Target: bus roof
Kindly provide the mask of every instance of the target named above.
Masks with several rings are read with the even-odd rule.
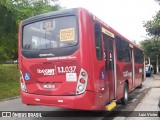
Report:
[[[38,15],[34,16],[24,20],[22,20],[22,24],[27,24],[29,22],[34,22],[48,18],[57,17],[67,15],[72,15],[77,13],[78,11],[78,9],[76,8],[72,8],[70,9],[65,9],[57,11],[55,11],[51,12]]]

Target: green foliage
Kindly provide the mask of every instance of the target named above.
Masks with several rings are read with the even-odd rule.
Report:
[[[6,98],[17,96],[19,96],[19,72],[17,68],[17,65],[15,64],[4,64],[6,65],[2,65],[0,68],[0,92],[1,90],[0,95],[0,100]]]
[[[149,35],[155,38],[155,39],[159,39],[160,37],[160,9],[153,18],[153,19],[148,21],[144,24],[144,28],[145,26],[147,33],[148,31],[148,35]],[[160,0],[155,0],[159,5],[160,5]]]
[[[144,26],[145,28],[146,26],[146,30],[148,33],[148,35],[158,38],[160,37],[160,11],[156,12],[158,13],[153,17],[153,20],[147,21]]]
[[[18,24],[21,20],[22,20],[27,18],[33,16],[40,14],[45,13],[52,11],[55,11],[61,9],[60,5],[58,4],[57,3],[58,0],[16,0],[13,5],[14,6],[12,10],[16,17],[17,21]]]
[[[3,61],[7,60],[7,56],[8,57],[6,53],[2,47],[0,45],[0,63],[1,65]]]
[[[144,51],[146,54],[147,55],[151,58],[151,65],[152,63],[155,67],[156,65],[156,61],[157,63],[156,58],[158,54],[159,58],[160,61],[160,9],[153,18],[152,20],[147,21],[144,25],[149,36],[151,36],[151,38],[143,41],[141,42],[141,46],[144,50]],[[160,0],[154,0],[159,4],[160,4]]]
[[[45,12],[55,11],[61,9],[60,5],[58,4],[58,0],[0,0],[0,17],[1,15],[0,24],[0,62],[7,60],[11,60],[16,59],[15,57],[17,53],[17,36],[18,26],[21,20],[25,19],[29,17],[34,16],[38,14],[47,13]]]
[[[155,0],[159,5],[160,5],[160,0]]]
[[[151,58],[151,65],[152,63],[155,67],[156,65],[156,56],[157,54],[160,58],[160,41],[159,41],[156,39],[153,38],[145,40],[140,43],[141,46],[145,52],[146,55]]]

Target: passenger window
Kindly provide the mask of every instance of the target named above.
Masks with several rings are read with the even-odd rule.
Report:
[[[102,43],[101,30],[100,26],[97,24],[95,24],[94,27],[95,35],[95,39],[96,51],[96,55],[98,60],[102,60]]]
[[[130,62],[130,52],[129,43],[125,42],[127,41],[122,40],[122,49],[123,57],[122,61],[126,62]]]
[[[122,61],[123,57],[122,48],[121,38],[117,36],[116,37],[116,47],[117,55],[117,59],[118,61]]]
[[[120,38],[121,37],[116,36],[116,44],[117,56],[117,60],[121,62],[130,62],[130,52],[129,43]]]
[[[143,53],[142,51],[136,48],[134,48],[134,51],[135,63],[138,63],[143,64],[144,60]]]

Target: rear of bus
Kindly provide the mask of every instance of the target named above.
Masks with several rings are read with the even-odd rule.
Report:
[[[83,38],[84,33],[80,31],[84,31],[88,29],[83,23],[84,19],[87,23],[87,16],[83,10],[75,9],[70,9],[57,12],[53,12],[36,16],[22,21],[19,30],[19,61],[20,77],[21,91],[22,103],[30,105],[38,105],[57,106],[67,108],[80,109],[84,109],[88,110],[97,109],[95,106],[96,102],[96,97],[93,91],[93,82],[90,82],[93,76],[88,74],[92,73],[92,60],[85,58],[89,53],[89,49],[90,45],[81,39],[89,39],[87,38]],[[90,20],[88,20],[88,24],[90,24]],[[82,50],[83,43],[84,45]]]

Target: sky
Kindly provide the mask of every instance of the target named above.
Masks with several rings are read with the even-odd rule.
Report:
[[[59,0],[62,7],[68,8],[72,8],[81,7],[85,8],[114,29],[127,38],[132,41],[136,41],[136,43],[138,43],[143,40],[147,38],[145,29],[143,26],[143,24],[145,21],[152,20],[152,18],[160,8],[160,6],[153,0]]]

